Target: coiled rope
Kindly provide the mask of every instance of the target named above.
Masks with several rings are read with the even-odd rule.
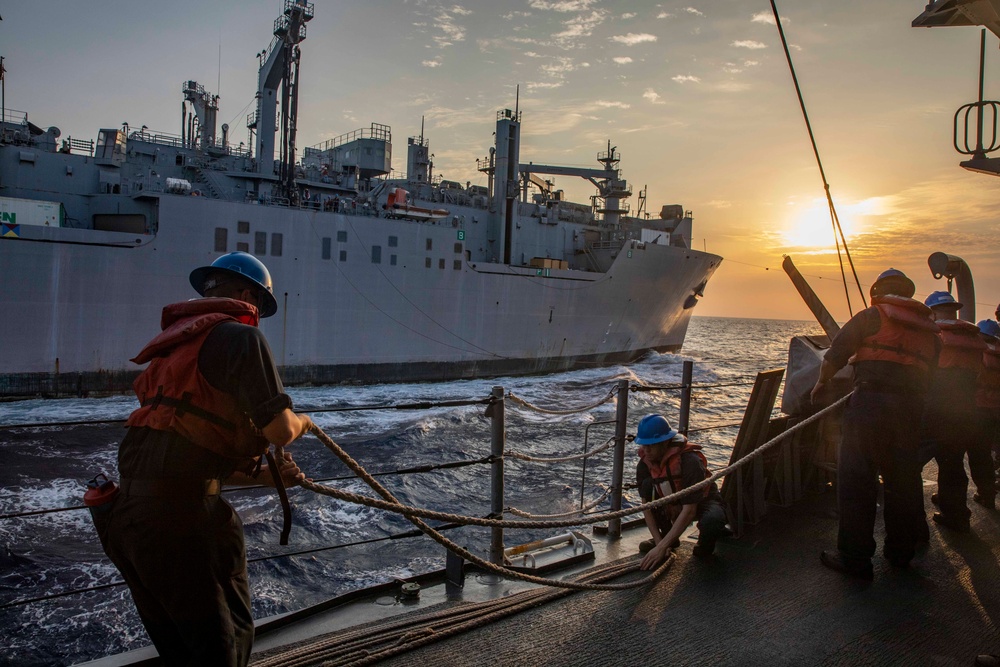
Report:
[[[481,558],[453,542],[418,518],[413,508],[402,505],[394,496],[317,426],[313,423],[311,430],[327,448],[335,454],[386,501],[377,501],[385,504],[385,508],[402,514],[430,537],[449,550],[485,570],[490,571],[505,577],[543,585],[581,590],[623,590],[642,586],[654,580],[669,567],[672,559],[668,558],[648,576],[636,581],[620,584],[597,584],[555,580],[522,573],[499,566]],[[336,495],[327,492],[336,490],[306,481],[301,483],[303,487],[325,495]],[[370,503],[376,499],[366,498]]]
[[[603,514],[598,514],[576,520],[536,521],[520,521],[467,516],[402,505],[393,499],[386,501],[306,481],[301,484],[304,488],[344,501],[399,513],[412,520],[417,517],[487,527],[520,528],[542,528],[567,527],[597,523],[630,515],[641,511],[675,503],[682,498],[700,491],[724,476],[750,463],[781,441],[808,426],[845,403],[850,398],[851,393],[773,438],[736,462],[717,471],[703,481],[668,496],[643,504]],[[313,431],[320,440],[366,481],[371,480],[370,485],[377,484],[367,473],[362,473],[360,467],[323,432],[315,426]]]

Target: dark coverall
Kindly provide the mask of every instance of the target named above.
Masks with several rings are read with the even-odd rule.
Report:
[[[148,480],[177,492],[154,496],[131,494],[122,487],[106,522],[97,524],[103,547],[128,585],[145,628],[165,665],[205,665],[234,667],[248,664],[254,633],[242,524],[234,509],[217,493],[211,496],[199,491],[202,480],[225,479],[237,471],[246,472],[248,459],[225,457],[198,446],[175,433],[144,428],[130,428],[119,448],[119,471],[123,479]],[[198,368],[211,386],[237,397],[238,404],[258,427],[265,426],[292,404],[278,376],[267,341],[257,328],[229,321],[217,326],[208,336],[198,356]]]
[[[883,552],[891,561],[908,562],[914,555],[917,542],[926,539],[927,528],[918,451],[921,416],[929,375],[919,367],[885,360],[867,360],[854,363],[855,385],[844,414],[842,439],[838,456],[838,503],[839,515],[838,548],[846,562],[857,564],[869,563],[876,550],[874,531],[880,474],[884,483],[884,517],[886,536]],[[876,334],[881,326],[881,316],[877,308],[869,307],[852,317],[835,337],[824,358],[838,369],[846,365],[867,338]]]
[[[924,415],[924,433],[921,448],[926,454],[932,454],[938,465],[938,504],[942,515],[966,524],[972,514],[967,505],[968,481],[964,462],[966,451],[970,452],[970,465],[974,478],[978,478],[977,486],[993,488],[993,467],[972,452],[981,438],[979,430],[981,422],[975,409],[975,397],[978,371],[964,368],[937,368],[933,374]]]
[[[726,526],[726,517],[721,495],[714,481],[709,487],[709,493],[698,502],[696,515],[699,537],[698,544],[706,548],[709,553],[713,550],[718,537],[730,534]],[[705,480],[708,474],[700,458],[694,452],[685,452],[681,455],[681,472],[683,487],[687,488]],[[636,471],[636,480],[642,502],[646,503],[663,496],[656,490],[656,485],[667,480],[653,478],[646,463],[640,459]],[[652,510],[661,535],[666,535],[672,527],[670,508],[674,505],[666,505]],[[691,497],[681,499],[677,505],[689,504],[700,496],[696,491]]]

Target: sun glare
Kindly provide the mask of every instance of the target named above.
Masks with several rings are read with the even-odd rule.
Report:
[[[806,247],[810,248],[831,247],[835,245],[833,228],[829,207],[826,199],[815,199],[807,203],[790,203],[791,210],[785,228],[781,233],[782,240],[790,247]],[[841,228],[848,242],[864,230],[866,217],[883,213],[883,204],[879,198],[870,198],[852,203],[835,203]]]

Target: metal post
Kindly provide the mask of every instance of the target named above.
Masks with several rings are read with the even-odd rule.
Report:
[[[489,415],[491,419],[491,454],[493,458],[491,465],[491,517],[502,518],[504,506],[504,469],[503,456],[505,448],[504,391],[503,386],[494,386],[491,395],[495,400],[491,405]],[[493,527],[491,531],[490,562],[502,566],[504,557],[503,527]]]
[[[625,444],[628,410],[628,401],[629,385],[628,380],[618,380],[614,458],[612,480],[611,511],[614,512],[621,509],[624,463]],[[608,537],[614,540],[621,539],[621,518],[610,520],[608,526]]]
[[[683,363],[682,380],[682,387],[680,407],[680,412],[678,424],[678,431],[686,436],[688,435],[693,376],[693,361],[686,359]]]

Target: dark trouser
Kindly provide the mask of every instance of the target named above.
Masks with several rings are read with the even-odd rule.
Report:
[[[254,636],[242,525],[236,512],[219,495],[195,499],[121,496],[117,498],[104,527],[98,525],[102,545],[128,585],[142,621],[164,664],[240,667],[248,663]]]
[[[977,436],[969,445],[968,454],[970,473],[980,496],[987,499],[996,495],[996,474],[993,459],[993,451],[1000,427],[1000,418],[997,417],[995,409],[977,408],[977,421],[979,429]]]
[[[883,392],[859,385],[851,397],[844,415],[843,436],[838,457],[838,503],[840,519],[838,535],[838,548],[847,562],[859,563],[870,560],[876,549],[874,530],[880,473],[884,483],[885,556],[897,560],[907,561],[913,557],[922,526],[926,532],[926,518],[922,511],[922,484],[917,450],[923,397],[919,395]]]
[[[962,521],[968,520],[971,514],[967,506],[968,478],[966,474],[964,461],[966,452],[979,440],[979,425],[972,410],[937,410],[929,408],[925,414],[924,421],[923,447],[928,451],[933,451],[938,465],[938,505],[942,514]]]
[[[732,534],[726,526],[726,516],[724,507],[716,498],[708,498],[699,503],[698,509],[697,524],[699,531],[698,545],[713,548],[719,537]],[[672,526],[668,506],[663,506],[657,510],[654,510],[654,517],[661,536],[666,536]]]

